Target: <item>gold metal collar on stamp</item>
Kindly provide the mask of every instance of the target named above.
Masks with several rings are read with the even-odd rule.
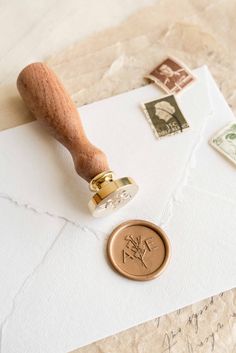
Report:
[[[134,197],[138,190],[138,186],[131,177],[123,177],[115,180],[113,171],[107,171],[102,173],[101,173],[91,180],[90,185],[90,190],[96,192],[92,197],[88,205],[90,210],[95,217],[105,216],[118,209],[125,205],[127,203]]]

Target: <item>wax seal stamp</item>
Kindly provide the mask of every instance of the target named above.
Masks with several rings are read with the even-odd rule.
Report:
[[[108,214],[121,207],[122,207],[132,199],[138,191],[138,187],[135,183],[133,179],[129,177],[124,177],[119,179],[115,179],[113,171],[109,171],[101,173],[91,180],[90,185],[90,190],[96,192],[94,196],[91,199],[88,205],[89,205],[90,210],[95,217],[99,217]]]
[[[115,179],[114,174],[109,167],[106,155],[89,141],[85,133],[77,110],[75,105],[61,83],[53,72],[44,63],[33,63],[24,68],[19,75],[17,81],[17,87],[22,98],[30,110],[34,115],[47,129],[53,136],[69,150],[73,159],[76,172],[89,183],[90,190],[95,192],[89,204],[89,209],[95,217],[103,216],[107,215],[125,205],[134,197],[138,190],[138,187],[132,178],[126,177]]]
[[[141,281],[150,280],[157,277],[163,272],[167,265],[170,257],[170,243],[165,233],[161,228],[150,222],[142,220],[132,220],[123,223],[113,230],[108,240],[107,249],[108,258],[113,266],[119,273],[128,278]]]

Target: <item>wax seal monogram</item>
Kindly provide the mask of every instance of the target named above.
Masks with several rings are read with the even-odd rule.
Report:
[[[108,241],[107,250],[109,260],[115,269],[121,274],[128,278],[141,281],[153,279],[161,274],[165,268],[169,260],[170,254],[170,245],[167,237],[163,230],[154,224],[143,220],[131,220],[133,221],[124,222],[112,232]]]
[[[125,237],[126,242],[125,247],[123,250],[123,262],[124,264],[131,260],[134,261],[138,262],[138,263],[146,268],[148,268],[148,266],[146,262],[145,263],[146,259],[148,253],[159,248],[155,243],[155,241],[154,237],[150,237],[145,239],[140,235],[136,236],[134,236],[131,234]]]
[[[104,203],[100,202],[100,203],[97,207],[97,208],[96,212],[99,213],[106,212],[107,214],[110,210],[112,213],[112,211],[121,207],[133,198],[133,194],[128,190],[124,189],[125,190],[118,190],[111,195],[109,195],[107,199],[105,199]]]

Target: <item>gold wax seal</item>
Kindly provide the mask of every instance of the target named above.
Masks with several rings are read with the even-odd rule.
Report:
[[[124,276],[130,279],[142,281],[150,280],[157,277],[163,272],[167,265],[170,257],[170,243],[164,231],[156,225],[150,222],[142,220],[131,220],[123,223],[113,230],[108,240],[107,249],[108,258],[115,269]]]

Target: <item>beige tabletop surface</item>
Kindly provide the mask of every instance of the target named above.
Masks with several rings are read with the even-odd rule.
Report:
[[[236,111],[235,55],[236,49],[236,24],[235,20],[236,0],[215,1],[205,0],[162,0],[158,1],[146,0],[103,0],[99,2],[91,0],[50,1],[30,2],[25,0],[21,2],[13,1],[3,1],[0,5],[1,48],[0,71],[0,130],[6,129],[32,120],[19,98],[15,86],[16,76],[20,69],[30,62],[43,60],[58,73],[78,106],[147,84],[143,78],[165,55],[174,55],[193,68],[207,64],[232,109]],[[236,290],[231,290],[151,321],[78,349],[73,353],[127,353],[196,353],[201,352],[236,353]]]

